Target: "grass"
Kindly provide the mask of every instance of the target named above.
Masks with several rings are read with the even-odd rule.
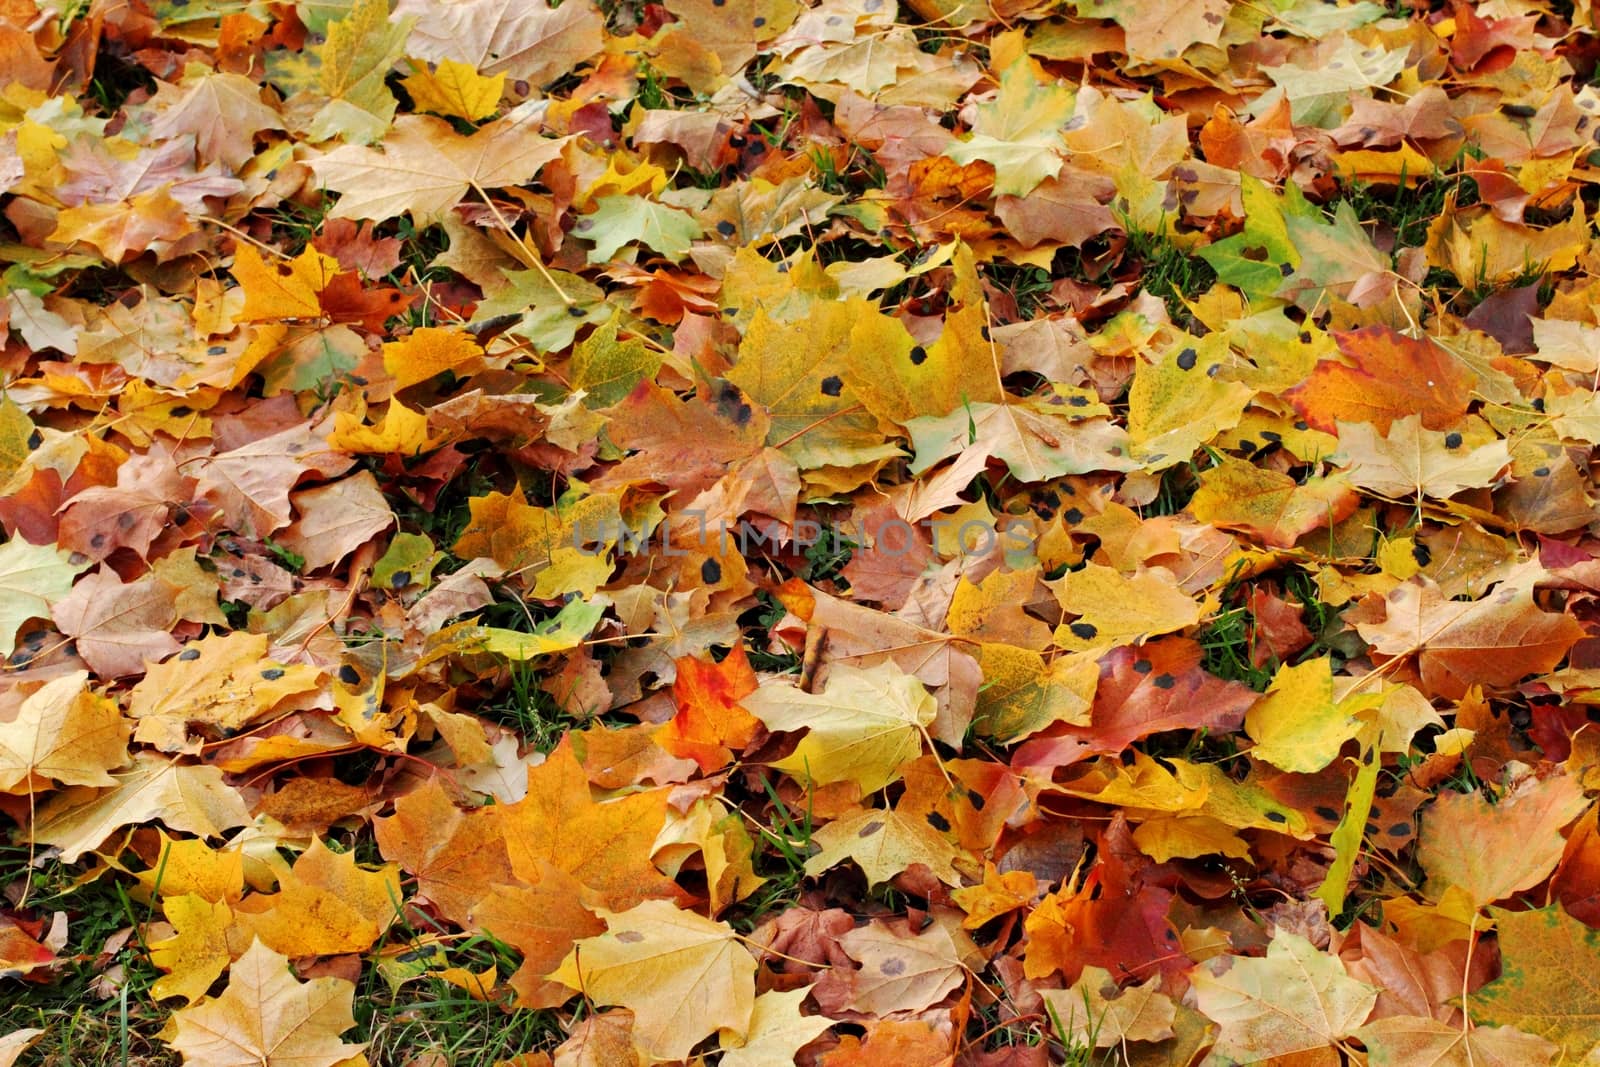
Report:
[[[1275,657],[1258,666],[1254,662],[1256,630],[1254,618],[1245,606],[1237,606],[1222,610],[1197,636],[1204,655],[1203,664],[1206,671],[1220,678],[1240,682],[1259,692],[1263,692],[1271,682],[1276,664]]]
[[[441,1067],[489,1067],[522,1053],[553,1049],[565,1039],[562,1023],[552,1011],[512,1010],[500,1002],[476,998],[464,988],[425,974],[411,978],[397,972],[392,982],[375,967],[365,967],[355,1010],[357,1025],[353,1039],[371,1041],[366,1054],[375,1065],[411,1063],[426,1055],[438,1056]],[[519,964],[514,953],[494,938],[479,935],[448,946],[448,964],[479,975],[492,968],[499,980],[510,976]],[[428,939],[412,928],[412,941],[420,948],[437,949],[442,943]],[[390,956],[401,972],[406,958]]]
[[[752,667],[759,672],[774,673],[798,673],[802,667],[802,655],[796,651],[771,652],[769,640],[772,628],[786,615],[787,609],[767,590],[758,590],[756,594],[759,604],[740,616],[740,624],[746,639],[746,653]]]
[[[1010,294],[1017,307],[1021,320],[1032,319],[1047,310],[1047,301],[1055,280],[1050,271],[1043,268],[1024,265],[1014,265],[997,262],[988,265],[986,273],[990,281],[998,288]]]
[[[729,923],[742,932],[748,933],[769,916],[797,902],[805,880],[805,864],[812,851],[813,817],[808,794],[807,808],[802,811],[790,807],[777,792],[770,779],[763,774],[760,781],[770,807],[766,821],[753,821],[758,842],[769,847],[756,850],[756,872],[768,880],[753,894],[742,902],[727,916]]]
[[[540,752],[547,753],[554,749],[568,730],[586,728],[593,719],[573,715],[558,706],[554,697],[540,686],[540,677],[537,671],[527,663],[507,661],[509,680],[506,688],[489,701],[474,709],[475,714],[514,729],[525,742]]]
[[[1266,689],[1281,663],[1277,656],[1269,656],[1258,666],[1255,661],[1257,626],[1254,616],[1243,603],[1233,603],[1218,614],[1196,634],[1204,655],[1203,666],[1209,673],[1226,680],[1238,681],[1260,692]],[[1342,664],[1340,634],[1344,630],[1337,611],[1318,599],[1315,581],[1301,571],[1289,571],[1283,580],[1284,600],[1299,603],[1303,622],[1312,635],[1312,643],[1291,656],[1289,662],[1300,663],[1326,655],[1334,656],[1333,668],[1337,671]],[[1235,581],[1224,587],[1221,600],[1225,605],[1236,600],[1245,586]]]
[[[855,541],[845,536],[832,524],[824,524],[815,542],[804,548],[805,563],[799,568],[799,575],[804,581],[814,584],[831,581],[848,589],[848,581],[842,577],[842,570],[850,562],[856,549],[860,547]]]
[[[49,974],[50,984],[38,984],[26,979],[10,980],[0,1006],[0,1035],[24,1028],[40,1028],[46,1032],[22,1062],[43,1067],[164,1067],[179,1064],[179,1057],[155,1038],[171,1005],[158,1005],[148,990],[161,973],[150,964],[138,930],[149,919],[149,907],[131,900],[118,876],[110,874],[79,885],[76,871],[55,862],[33,872],[29,911],[48,922],[55,911],[67,913],[67,944],[58,952],[59,969]],[[28,851],[22,847],[0,846],[0,884],[14,885],[27,879]],[[134,933],[106,959],[101,958],[108,939],[130,929]]]
[[[1207,292],[1217,281],[1216,273],[1209,263],[1179,246],[1164,233],[1145,232],[1123,220],[1128,242],[1123,254],[1124,262],[1132,261],[1137,267],[1137,276],[1143,290],[1164,301],[1173,320],[1181,323],[1189,318],[1185,302]]]
[[[1349,204],[1364,226],[1378,233],[1393,232],[1393,255],[1405,248],[1424,244],[1429,226],[1441,215],[1452,194],[1458,207],[1477,203],[1478,195],[1476,181],[1455,169],[1466,157],[1464,152],[1444,168],[1443,175],[1422,181],[1412,188],[1406,188],[1407,177],[1403,172],[1393,186],[1353,181],[1342,185],[1339,199]]]

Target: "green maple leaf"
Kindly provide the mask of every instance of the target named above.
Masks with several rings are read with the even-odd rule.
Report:
[[[687,213],[638,196],[615,195],[597,198],[597,210],[579,221],[575,232],[596,245],[587,258],[590,265],[612,260],[619,250],[629,244],[640,244],[675,262],[681,259],[696,238],[704,233],[702,225]]]
[[[1286,217],[1291,212],[1300,215],[1313,210],[1292,183],[1287,184],[1285,194],[1280,196],[1258,179],[1241,173],[1241,194],[1246,214],[1246,224],[1243,231],[1199,250],[1198,255],[1212,266],[1221,282],[1236,287],[1254,302],[1272,299],[1284,282],[1285,267],[1292,269],[1300,264],[1300,256],[1289,236]]]

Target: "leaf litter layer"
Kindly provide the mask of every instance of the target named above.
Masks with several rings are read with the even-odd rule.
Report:
[[[1594,446],[1600,442],[1595,19],[1586,3],[1064,2],[701,0],[596,6],[588,0],[62,4],[0,4],[0,524],[0,820],[0,1064],[856,1064],[1558,1064],[1600,1056],[1600,842]]]

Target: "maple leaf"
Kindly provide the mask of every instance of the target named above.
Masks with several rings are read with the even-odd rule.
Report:
[[[234,921],[254,935],[261,944],[294,957],[358,952],[369,948],[396,917],[401,896],[398,869],[392,864],[374,871],[357,867],[354,853],[335,854],[316,838],[297,860],[288,874],[280,879],[277,894],[252,894],[234,907]]]
[[[813,1040],[832,1025],[832,1020],[824,1016],[805,1016],[800,1013],[801,1002],[811,993],[811,986],[785,992],[777,991],[763,992],[755,998],[748,1028],[742,1044],[725,1035],[719,1038],[723,1052],[720,1062],[725,1067],[762,1067],[766,1064],[790,1060],[799,1049]]]
[[[1600,1045],[1600,1012],[1596,1012],[1595,963],[1600,957],[1600,934],[1571,918],[1558,904],[1543,909],[1520,912],[1492,910],[1502,958],[1501,975],[1474,994],[1470,1004],[1474,1015],[1481,1021],[1502,1024],[1557,1044],[1562,1059],[1578,1062],[1593,1058]]]
[[[1459,697],[1473,684],[1492,686],[1511,684],[1526,675],[1552,669],[1582,635],[1581,627],[1568,616],[1542,612],[1533,602],[1529,586],[1520,582],[1504,583],[1485,599],[1464,603],[1444,600],[1435,584],[1420,575],[1395,588],[1382,602],[1383,620],[1357,622],[1358,631],[1374,650],[1386,656],[1418,655],[1424,682],[1436,692]]]
[[[662,1059],[683,1059],[701,1038],[720,1031],[738,1039],[747,1034],[754,1014],[756,961],[728,926],[679,909],[667,901],[649,900],[621,913],[604,913],[607,933],[580,941],[551,977],[601,1004],[621,1004],[635,1014],[635,1038],[645,1051]]]
[[[116,785],[106,790],[64,792],[41,805],[32,825],[32,839],[37,843],[58,848],[64,862],[73,863],[86,852],[99,847],[112,833],[125,826],[157,819],[171,828],[205,836],[218,836],[224,831],[251,821],[240,795],[223,781],[222,773],[214,767],[181,764],[151,753],[137,752],[131,764],[116,776]]]
[[[1092,564],[1065,577],[1057,589],[1057,598],[1064,610],[1078,617],[1078,621],[1061,625],[1055,636],[1056,642],[1066,647],[1087,648],[1102,647],[1107,642],[1120,642],[1181,630],[1198,622],[1205,609],[1178,589],[1169,573],[1144,569],[1126,577],[1113,568]]]
[[[776,732],[808,731],[796,748],[773,766],[821,784],[854,781],[866,795],[899,778],[901,765],[920,753],[924,729],[934,720],[935,703],[920,682],[888,663],[868,669],[840,665],[831,670],[822,693],[810,693],[782,683],[764,685],[740,700],[745,709]]]
[[[1462,447],[1460,434],[1447,434],[1422,429],[1419,417],[1414,415],[1392,421],[1388,434],[1382,438],[1370,424],[1338,423],[1341,446],[1351,461],[1349,477],[1353,483],[1390,497],[1449,497],[1465,489],[1491,486],[1512,460],[1507,443],[1499,439],[1474,448]]]
[[[1199,1010],[1221,1026],[1211,1057],[1219,1062],[1248,1064],[1325,1049],[1354,1032],[1365,1021],[1377,998],[1379,990],[1350,978],[1337,958],[1322,954],[1301,935],[1280,931],[1273,936],[1264,959],[1238,958],[1220,977],[1202,969],[1192,976]]]
[[[80,654],[101,676],[114,677],[143,673],[146,663],[160,660],[180,650],[169,631],[178,621],[176,598],[179,591],[153,572],[126,584],[113,571],[103,567],[80,582],[52,608],[52,617],[63,634],[75,639]]]
[[[889,924],[875,923],[849,931],[840,938],[840,947],[861,966],[853,971],[842,968],[830,969],[813,988],[813,994],[824,1011],[837,1013],[848,1009],[881,1016],[900,1011],[922,1011],[935,1003],[960,984],[964,973],[957,946],[948,928],[937,924],[915,933]]]
[[[203,997],[215,981],[231,965],[234,955],[229,941],[243,932],[233,925],[233,911],[227,903],[208,900],[197,894],[166,893],[163,900],[163,914],[173,928],[173,936],[150,942],[150,962],[167,973],[152,984],[151,994],[158,998],[181,996],[191,1004]]]
[[[538,137],[534,132],[538,122],[534,112],[519,109],[463,138],[441,119],[422,116],[400,116],[384,139],[382,151],[348,144],[312,162],[313,170],[326,187],[342,194],[330,217],[381,220],[409,213],[419,225],[438,223],[467,193],[514,185],[527,180],[560,154],[567,139]]]
[[[338,1035],[356,1025],[352,1012],[355,984],[340,978],[326,977],[299,982],[290,971],[288,958],[256,943],[231,967],[229,983],[221,994],[173,1013],[175,1032],[169,1043],[189,1061],[222,1067],[334,1067],[358,1055],[366,1045],[345,1043]]]
[[[572,875],[611,907],[631,906],[651,896],[675,896],[675,887],[650,863],[650,850],[664,820],[666,799],[659,791],[638,793],[599,803],[591,797],[589,783],[569,744],[560,745],[543,764],[529,770],[527,798],[503,808],[500,820],[513,873],[535,881],[546,862]]]
[[[1072,125],[1075,94],[1057,85],[1047,85],[1030,60],[1019,56],[999,76],[999,91],[991,101],[977,106],[978,117],[969,140],[950,145],[944,153],[960,164],[980,160],[993,164],[996,172],[995,194],[1022,197],[1029,195],[1042,181],[1059,173],[1064,161],[1065,144],[1060,133]]]
[[[87,689],[88,672],[76,671],[50,681],[23,700],[12,721],[0,725],[0,791],[31,791],[35,777],[67,785],[90,786],[114,786],[117,780],[107,773],[127,763],[128,724],[114,702]]]
[[[595,244],[589,255],[589,263],[610,261],[624,245],[640,244],[676,263],[690,250],[691,243],[704,232],[701,224],[686,212],[638,196],[618,195],[597,198],[595,210],[578,221],[574,231]]]
[[[1161,1041],[1174,1036],[1173,1025],[1177,1008],[1172,999],[1158,990],[1158,980],[1154,979],[1119,990],[1109,971],[1096,967],[1086,967],[1072,988],[1065,990],[1047,990],[1042,994],[1054,1021],[1064,1025],[1062,1038],[1103,1048],[1123,1045],[1126,1041]]]
[[[1286,549],[1310,531],[1334,525],[1348,517],[1360,503],[1349,476],[1339,471],[1327,477],[1313,477],[1300,482],[1282,473],[1226,457],[1218,465],[1200,475],[1200,486],[1189,502],[1189,509],[1196,519],[1222,527],[1254,533],[1267,545]]]
[[[1335,702],[1331,662],[1326,656],[1299,664],[1280,667],[1263,697],[1246,712],[1245,729],[1257,743],[1253,755],[1287,771],[1308,772],[1320,771],[1335,759],[1344,743],[1357,735],[1362,723],[1351,712],[1362,710],[1365,704],[1377,704],[1376,698],[1357,696],[1347,701]]]
[[[253,154],[253,138],[260,130],[284,128],[281,117],[261,100],[261,88],[254,82],[239,74],[213,72],[199,67],[190,67],[178,85],[162,83],[148,106],[154,114],[150,126],[151,135],[157,138],[172,138],[187,134],[194,136],[197,151],[202,161],[218,161],[233,170],[239,169]]]
[[[1465,890],[1473,904],[1480,907],[1542,882],[1559,862],[1565,843],[1559,831],[1586,809],[1588,803],[1575,783],[1564,777],[1542,782],[1527,779],[1493,806],[1477,794],[1441,793],[1425,812],[1417,857],[1428,877],[1427,890],[1435,899],[1451,886]]]
[[[894,809],[864,809],[851,815],[834,820],[815,832],[811,841],[820,849],[806,860],[806,873],[816,876],[847,859],[854,861],[874,885],[885,882],[917,863],[926,866],[934,876],[949,885],[959,885],[962,880],[955,866],[962,854],[925,819],[912,819]]]
[[[382,137],[394,117],[397,101],[383,81],[405,52],[412,22],[406,18],[390,22],[386,0],[355,0],[346,17],[329,23],[320,52],[319,91],[327,99],[306,127],[310,137],[320,141],[340,136],[348,142],[370,143]]]
[[[1073,420],[1069,409],[1053,400],[1002,404],[976,403],[939,417],[921,416],[906,423],[916,452],[911,472],[919,474],[951,455],[975,452],[1002,460],[1017,479],[1030,483],[1094,471],[1118,471],[1134,469],[1138,463],[1130,457],[1127,432],[1109,421],[1100,419]]]
[[[688,657],[678,660],[673,692],[678,711],[657,736],[658,744],[674,755],[694,759],[704,772],[725,766],[731,755],[730,748],[744,749],[753,741],[759,724],[738,702],[758,690],[758,682],[742,646],[737,646],[721,664],[710,664]]]
[[[483,77],[469,64],[447,59],[439,62],[437,69],[430,71],[422,66],[401,81],[418,110],[475,122],[489,118],[498,110],[507,74],[500,72],[491,77]]]
[[[1138,739],[1166,730],[1204,727],[1225,731],[1237,729],[1257,695],[1245,687],[1218,679],[1198,669],[1202,655],[1199,645],[1185,638],[1167,638],[1138,647],[1120,646],[1100,659],[1100,676],[1089,727],[1072,727],[1059,732],[1062,740],[1038,739],[1027,744],[1045,750],[1065,745],[1072,753],[1072,761],[1098,753],[1119,753]]]
[[[1347,363],[1321,360],[1309,379],[1283,393],[1304,420],[1321,429],[1332,431],[1339,420],[1371,423],[1386,435],[1395,420],[1413,416],[1427,429],[1448,430],[1466,410],[1475,375],[1448,351],[1430,339],[1409,339],[1386,327],[1376,326],[1334,335]]]
[[[604,19],[595,5],[584,2],[551,6],[542,3],[514,3],[509,0],[456,0],[437,4],[424,0],[401,0],[395,11],[396,18],[415,17],[416,23],[407,46],[411,55],[431,61],[456,61],[484,75],[500,75],[540,88],[568,72],[577,63],[601,51]],[[517,90],[520,96],[528,95],[526,88]]]
[[[50,545],[35,545],[20,537],[13,537],[0,547],[0,589],[5,593],[0,611],[0,650],[8,658],[14,650],[18,628],[30,618],[50,616],[53,605],[65,598],[72,591],[74,577],[89,565],[88,560],[73,564],[69,555]]]
[[[1237,424],[1254,390],[1240,382],[1229,380],[1219,372],[1225,355],[1211,337],[1192,344],[1180,342],[1152,362],[1139,361],[1129,393],[1128,429],[1133,455],[1155,471],[1182,461],[1206,441]]]
[[[374,820],[374,833],[383,856],[418,878],[418,890],[447,917],[459,923],[466,921],[474,906],[498,884],[511,885],[514,880],[500,822],[504,808],[497,806],[466,812],[456,807],[437,780],[431,780],[420,789],[396,801],[393,815]]]
[[[1369,1063],[1376,1067],[1513,1067],[1547,1067],[1554,1062],[1560,1050],[1558,1046],[1538,1036],[1508,1027],[1491,1028],[1479,1026],[1469,1030],[1428,1017],[1391,1016],[1370,1022],[1354,1033],[1368,1048]]]

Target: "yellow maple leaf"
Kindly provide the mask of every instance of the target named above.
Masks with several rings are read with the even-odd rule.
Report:
[[[414,61],[415,72],[401,80],[416,109],[475,122],[491,117],[498,109],[506,78],[504,70],[489,77],[481,75],[469,64],[450,59],[443,59],[432,72]]]

